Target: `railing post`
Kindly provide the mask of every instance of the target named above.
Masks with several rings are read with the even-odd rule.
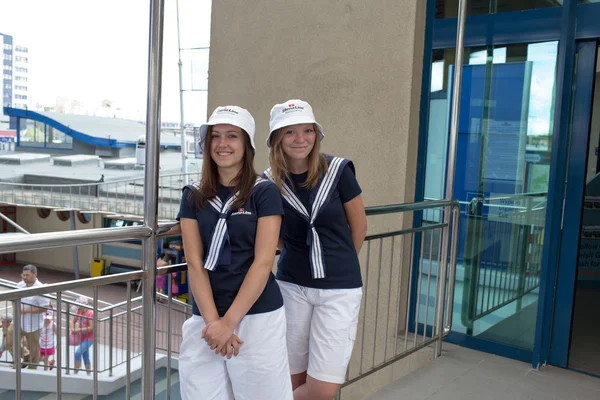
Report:
[[[456,275],[456,267],[458,244],[458,232],[460,213],[460,204],[455,204],[452,208],[452,226],[451,235],[448,240],[451,240],[450,255],[449,285],[448,290],[446,313],[446,325],[444,330],[450,330],[452,324],[453,314],[453,305]]]
[[[126,353],[127,357],[126,366],[126,399],[131,399],[131,329],[132,331],[131,322],[132,318],[131,317],[132,310],[131,309],[131,297],[132,281],[128,279],[127,284],[127,301],[126,311],[127,309],[126,318]]]
[[[15,367],[16,374],[15,389],[15,400],[21,400],[21,345],[22,341],[21,334],[21,303],[19,298],[13,301],[14,316],[13,323],[13,331],[14,335],[13,344],[13,363]]]
[[[93,351],[92,371],[93,383],[93,400],[97,400],[99,395],[98,370],[99,366],[98,353],[98,343],[92,345]],[[94,330],[97,329],[98,325],[99,318],[97,310],[98,310],[98,286],[93,286],[93,317],[92,321]]]
[[[69,303],[65,303],[66,305],[66,359],[66,375],[70,375],[70,342],[69,338],[70,322],[70,308]]]
[[[57,371],[57,400],[60,400],[62,397],[62,292],[57,292],[57,312],[56,316],[57,326],[57,335],[56,356],[55,356]]]
[[[113,377],[113,326],[114,328],[113,319],[113,308],[110,309],[109,324],[109,376]]]
[[[161,93],[164,14],[164,0],[150,0],[148,83],[147,111],[146,122],[146,137],[144,181],[144,224],[151,229],[151,235],[143,241],[143,268],[145,273],[143,278],[142,311],[143,342],[142,359],[142,385],[141,392],[143,400],[152,400],[155,396],[156,301],[155,289],[157,238],[158,220],[157,216],[159,163],[160,123]]]
[[[442,353],[442,344],[445,332],[443,321],[444,321],[444,314],[446,290],[446,279],[448,264],[448,255],[450,235],[450,226],[445,226],[442,230],[442,237],[441,235],[442,246],[441,255],[437,259],[441,261],[438,266],[437,278],[439,283],[438,290],[438,298],[436,316],[436,335],[439,337],[436,343],[435,358],[439,357]],[[451,207],[445,207],[444,220],[452,221],[446,217],[445,214],[450,213]],[[429,268],[431,269],[431,264]]]
[[[171,329],[172,307],[173,304],[172,299],[173,294],[172,291],[172,284],[173,280],[171,271],[167,274],[168,280],[168,287],[167,291],[168,295],[168,309],[167,332],[167,379],[166,400],[171,400],[171,364],[172,360],[171,337]]]
[[[467,6],[468,0],[458,0],[458,21],[456,41],[456,52],[452,96],[452,108],[448,155],[445,200],[449,201],[453,199],[454,195],[455,169],[457,149],[460,107],[460,101],[462,82],[464,47],[464,40]],[[444,221],[447,225],[444,229],[444,237],[449,239],[450,222],[452,211],[452,206],[447,206],[444,215]],[[454,236],[451,240],[458,240]],[[458,220],[454,223],[458,224]]]
[[[524,218],[522,220],[521,233],[522,231],[522,239],[520,243],[520,247],[521,253],[519,270],[517,278],[518,279],[516,308],[518,313],[522,308],[522,301],[525,290],[525,280],[528,269],[527,266],[528,263],[527,259],[528,257],[529,243],[531,232],[531,226],[533,222],[532,216],[533,210],[533,197],[526,197],[526,209]]]

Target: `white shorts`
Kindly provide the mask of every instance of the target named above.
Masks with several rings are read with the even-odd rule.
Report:
[[[240,347],[239,355],[230,359],[216,354],[201,337],[202,330],[206,325],[202,317],[195,315],[184,322],[182,329],[183,340],[180,348],[179,373],[181,395],[184,400],[293,400],[291,381],[285,340],[286,330],[285,313],[283,307],[275,311],[245,316],[234,332],[244,342]]]
[[[291,374],[297,374],[307,371],[308,375],[318,380],[327,382],[340,384],[344,383],[347,369],[352,352],[355,340],[362,295],[362,288],[348,289],[318,289],[305,287],[282,281],[278,281],[284,300],[287,324],[287,343]]]

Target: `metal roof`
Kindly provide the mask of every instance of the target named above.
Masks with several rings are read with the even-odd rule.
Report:
[[[80,115],[65,114],[54,112],[25,110],[9,107],[4,107],[4,114],[19,118],[25,118],[46,124],[78,140],[95,146],[117,148],[128,146],[134,146],[140,136],[145,135],[146,129],[145,124],[137,121],[103,117]],[[172,134],[162,133],[160,139],[161,147],[179,148],[181,139]]]

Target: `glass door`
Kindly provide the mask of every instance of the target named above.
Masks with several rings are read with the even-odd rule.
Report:
[[[568,364],[569,368],[580,370],[600,377],[600,226],[600,159],[598,153],[600,146],[600,80],[596,78],[600,72],[597,59],[594,74],[593,95],[587,153],[586,173],[579,249],[577,267],[577,273],[570,349]]]
[[[576,369],[592,374],[600,375],[600,325],[598,321],[600,301],[600,184],[598,151],[600,144],[600,80],[596,79],[598,73],[598,43],[594,40],[577,43],[575,80],[571,118],[571,130],[567,171],[567,187],[565,193],[563,224],[554,311],[554,320],[551,334],[550,363],[554,365]]]
[[[600,74],[598,59],[598,44],[595,40],[578,43],[576,72],[571,124],[571,133],[563,229],[552,342],[550,360],[553,364],[578,370],[600,376],[600,325],[599,321],[600,309],[600,159],[598,155],[600,144],[600,80],[595,78]]]
[[[454,196],[461,204],[459,247],[452,340],[484,350],[530,360],[534,342],[546,206],[550,165],[558,42],[537,43],[467,48],[463,71]],[[433,55],[425,192],[427,199],[443,198],[450,103],[452,88],[454,49],[434,50]]]

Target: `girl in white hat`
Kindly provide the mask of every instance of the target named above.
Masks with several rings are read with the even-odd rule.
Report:
[[[355,339],[362,293],[362,283],[358,255],[367,232],[367,222],[359,184],[356,179],[354,165],[350,160],[319,153],[320,141],[324,138],[323,127],[316,122],[311,106],[303,100],[290,100],[271,108],[270,133],[266,143],[270,150],[270,167],[263,175],[277,184],[284,199],[284,219],[279,247],[282,252],[278,262],[277,278],[284,298],[287,322],[287,342],[291,374],[295,400],[332,399],[344,381]]]
[[[40,355],[42,359],[45,371],[49,369],[52,370],[55,362],[54,358],[55,350],[55,342],[54,338],[58,327],[54,321],[53,310],[49,308],[44,315],[44,323],[40,331],[39,341],[40,349]]]
[[[283,212],[281,197],[276,185],[259,177],[253,168],[255,121],[248,111],[236,106],[217,107],[206,124],[201,127],[201,145],[204,151],[201,183],[184,187],[179,215],[189,275],[189,282],[194,300],[192,317],[185,322],[182,329],[183,339],[180,352],[179,365],[182,399],[245,400],[293,400],[286,346],[286,324],[282,296],[271,270],[275,255]]]

